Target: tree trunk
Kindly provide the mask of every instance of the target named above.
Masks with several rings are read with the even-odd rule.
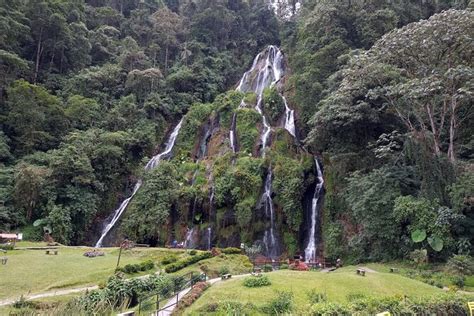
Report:
[[[429,117],[431,129],[433,136],[434,146],[435,154],[438,155],[440,154],[439,135],[439,131],[437,130],[434,116],[433,112],[430,106],[429,105],[425,105],[425,108]]]
[[[448,157],[451,162],[453,163],[455,162],[454,145],[455,131],[457,122],[456,121],[456,113],[457,103],[455,98],[454,97],[451,103],[451,114],[450,121],[449,140]]]
[[[41,28],[37,46],[36,55],[35,70],[34,74],[34,78],[33,82],[36,84],[38,75],[40,62],[42,50],[42,40],[43,28]]]
[[[165,72],[164,70],[165,77],[167,76],[168,64],[168,56],[169,46],[167,43],[165,53]]]

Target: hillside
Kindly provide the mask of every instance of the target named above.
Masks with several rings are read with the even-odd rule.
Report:
[[[118,246],[125,238],[154,247],[177,246],[202,250],[235,246],[276,261],[301,256],[308,262],[344,260],[352,263],[411,259],[420,264],[458,259],[469,266],[474,242],[473,103],[473,51],[474,16],[472,2],[448,0],[404,1],[340,0],[273,1],[255,0],[103,0],[69,1],[65,0],[15,1],[0,1],[0,232],[22,233],[25,240],[38,241],[52,239],[65,245]]]

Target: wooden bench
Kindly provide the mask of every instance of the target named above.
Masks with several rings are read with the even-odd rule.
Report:
[[[6,265],[7,264],[8,258],[6,257],[2,257],[1,260],[2,265]]]
[[[225,274],[221,276],[222,281],[223,280],[229,279],[233,276],[230,274]]]
[[[390,272],[393,273],[398,273],[398,268],[392,268],[394,267],[390,268]]]
[[[251,275],[255,277],[261,277],[262,275],[262,273],[260,272],[252,272]]]
[[[55,254],[53,255],[58,255],[58,250],[46,250],[45,253],[47,255],[51,255]]]
[[[366,271],[363,269],[357,269],[356,271],[358,275],[365,276]]]

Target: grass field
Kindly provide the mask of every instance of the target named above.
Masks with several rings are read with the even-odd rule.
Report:
[[[393,273],[367,273],[365,277],[356,275],[354,267],[346,267],[331,273],[313,272],[301,272],[286,270],[281,270],[267,274],[272,282],[271,286],[256,288],[247,288],[243,286],[243,280],[236,279],[217,283],[208,290],[186,311],[186,315],[194,314],[202,307],[211,302],[235,301],[243,304],[250,303],[261,306],[275,297],[277,291],[290,291],[294,293],[295,305],[301,306],[310,304],[307,293],[312,290],[326,294],[328,301],[347,302],[349,295],[383,296],[404,295],[415,297],[431,296],[445,292],[435,287]]]
[[[42,243],[27,243],[21,242],[16,245],[22,250],[12,250],[7,253],[8,261],[7,265],[0,265],[0,300],[17,298],[23,295],[34,294],[62,289],[83,287],[103,284],[114,273],[119,253],[119,248],[102,248],[106,256],[93,258],[88,258],[82,255],[91,248],[83,247],[60,247],[58,255],[46,255],[44,250],[36,250],[26,249],[26,247],[40,247],[46,245]],[[149,259],[155,263],[156,269],[127,276],[134,277],[144,274],[150,274],[161,268],[161,260],[168,256],[174,256],[180,259],[190,255],[188,251],[177,249],[153,248],[136,248],[122,252],[120,266],[133,263],[139,263]],[[211,276],[216,276],[223,265],[227,266],[232,274],[236,274],[249,271],[251,267],[247,257],[239,255],[221,255],[221,256],[208,259],[176,272],[179,275],[192,271],[200,272],[200,267],[205,265]]]
[[[69,247],[60,247],[58,255],[46,255],[44,250],[15,250],[7,252],[8,264],[0,266],[0,299],[11,298],[31,293],[36,293],[72,287],[78,287],[98,284],[105,281],[113,274],[117,261],[119,252],[118,248],[106,248],[101,250],[105,252],[104,257],[88,258],[82,255],[89,248]],[[141,248],[122,252],[120,266],[131,263],[138,263],[151,258],[158,263],[160,259],[170,254],[171,250]],[[176,251],[178,255],[183,255],[185,251]],[[41,246],[41,244],[27,245],[31,246]]]

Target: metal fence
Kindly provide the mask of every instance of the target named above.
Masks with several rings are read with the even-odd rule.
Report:
[[[138,307],[138,315],[145,313],[149,315],[151,313],[157,314],[161,311],[178,304],[179,298],[179,293],[185,289],[193,286],[198,282],[207,280],[207,276],[203,273],[195,273],[191,272],[184,275],[178,277],[173,280],[173,285],[171,289],[165,294],[161,293],[156,293],[140,297]]]

